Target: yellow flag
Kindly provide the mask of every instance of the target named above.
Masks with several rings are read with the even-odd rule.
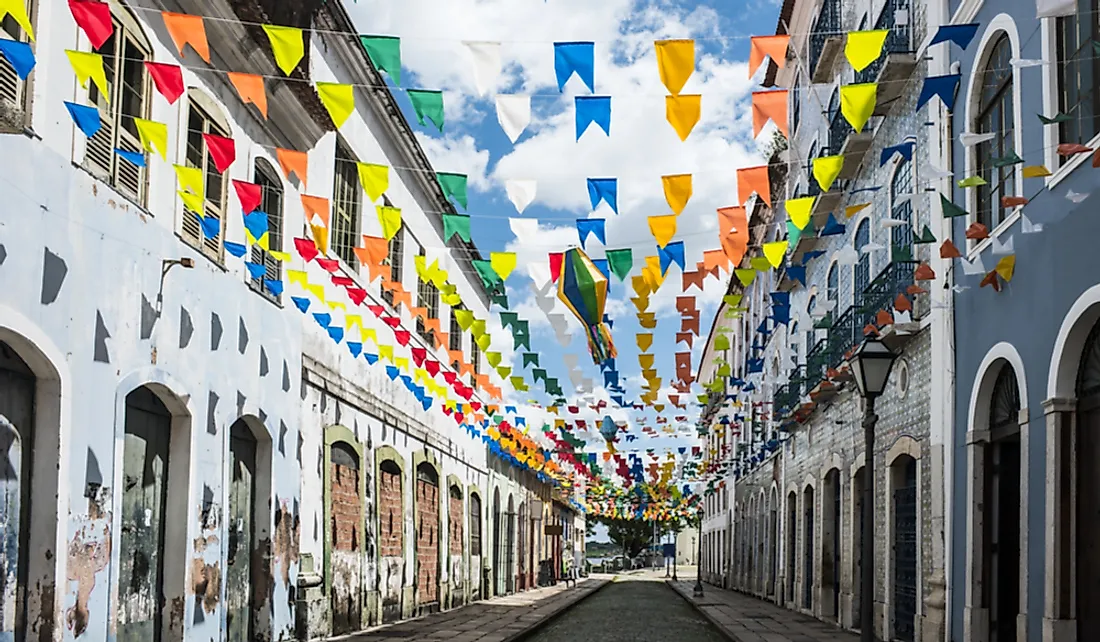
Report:
[[[659,73],[661,81],[673,96],[677,96],[694,71],[695,65],[695,49],[693,40],[672,40],[656,41],[655,46]]]
[[[377,345],[378,344],[377,337],[377,333],[376,329],[372,328],[360,328],[360,334],[362,342],[365,343],[369,340]]]
[[[198,214],[201,218],[205,215],[204,206],[204,200],[203,196],[194,194],[189,192],[179,191],[176,193],[181,197],[186,209]]]
[[[1034,165],[1032,166],[1027,166],[1022,169],[1022,174],[1024,178],[1035,178],[1051,176],[1053,174],[1043,165]]]
[[[515,268],[517,264],[516,252],[492,252],[490,255],[490,264],[493,270],[499,275],[502,280],[506,280]]]
[[[322,255],[326,255],[328,251],[329,230],[326,226],[320,225],[311,225],[310,226],[313,238],[318,249]]]
[[[653,277],[652,281],[655,285],[652,287],[652,291],[656,292],[664,281],[665,277],[661,269],[659,256],[649,256],[645,258],[646,270],[650,270],[654,276]]]
[[[666,118],[678,135],[681,141],[685,141],[701,117],[701,95],[681,95],[677,96],[666,96]]]
[[[653,368],[655,356],[651,354],[639,354],[638,357],[639,366],[643,369],[649,369]]]
[[[339,310],[346,313],[346,304],[342,302],[336,301],[328,301],[327,304],[333,312],[334,311]]]
[[[888,30],[875,30],[871,31],[857,31],[848,33],[845,49],[845,54],[853,69],[858,72],[866,68],[881,56],[886,37],[890,34]]]
[[[868,202],[869,203],[864,203],[848,206],[845,209],[845,217],[850,218],[855,214],[870,206],[872,204]]]
[[[167,126],[163,123],[147,120],[135,118],[134,121],[135,125],[138,130],[140,140],[143,147],[149,153],[159,152],[163,160],[167,162],[167,147],[168,135]]]
[[[326,300],[324,286],[320,284],[310,284],[308,283],[303,287],[314,296],[318,301],[323,302]]]
[[[785,205],[788,216],[791,222],[800,230],[804,229],[809,222],[813,207],[816,201],[816,197],[810,196],[785,201]]]
[[[662,183],[666,200],[675,214],[680,215],[693,193],[692,186],[692,174],[682,174],[680,175],[671,175],[662,177]]]
[[[639,313],[644,312],[647,310],[650,302],[648,297],[633,297],[630,299],[634,305]]]
[[[762,272],[766,272],[769,268],[770,262],[767,257],[752,257],[750,260],[750,265],[755,271]]]
[[[486,321],[481,319],[475,319],[471,324],[471,330],[472,334],[476,337],[480,337],[486,334]]]
[[[648,298],[648,295],[653,291],[648,286],[643,276],[633,276],[631,279],[632,286],[635,293],[638,297],[643,297]]]
[[[394,365],[403,371],[408,371],[410,364],[408,357],[395,357],[394,361]]]
[[[103,63],[103,57],[97,53],[66,50],[66,54],[81,86],[86,88],[90,78],[109,104],[110,100],[107,80]]]
[[[287,262],[291,260],[291,256],[288,252],[284,252],[274,251],[269,249],[268,254],[277,260],[283,262]]]
[[[875,109],[877,96],[877,83],[863,83],[840,87],[841,112],[857,133],[862,131]]]
[[[201,169],[179,165],[173,165],[181,191],[189,192],[200,197],[204,197],[204,178]]]
[[[502,358],[502,354],[499,352],[490,352],[492,351],[484,353],[487,361],[491,367],[496,368],[501,362]]]
[[[33,28],[32,24],[27,12],[25,0],[0,0],[0,23],[6,15],[10,15],[25,33],[31,41],[35,40]]]
[[[296,283],[300,285],[304,288],[308,283],[308,276],[307,272],[298,270],[288,270],[286,271],[288,282],[292,284]]]
[[[662,216],[654,216],[648,217],[648,221],[651,232],[656,240],[659,247],[664,248],[671,240],[676,232],[677,219],[676,215],[666,215]]]
[[[304,41],[302,29],[275,25],[263,24],[263,29],[267,33],[277,65],[286,75],[290,75],[304,56]]]
[[[388,361],[393,362],[394,348],[392,345],[379,345],[378,348],[379,357]]]
[[[258,246],[266,251],[270,251],[270,233],[265,233],[257,240],[246,228],[245,232],[246,238],[249,242]]]
[[[350,314],[345,316],[345,328],[349,331],[356,327],[362,328],[362,319],[361,315]]]
[[[996,265],[995,270],[1006,282],[1010,282],[1014,274],[1014,270],[1016,261],[1016,256],[1015,254],[1002,257]]]
[[[740,282],[747,287],[755,280],[756,270],[751,269],[735,268],[735,274]]]
[[[451,311],[460,327],[464,331],[468,331],[473,323],[474,320],[472,311],[460,309]]]
[[[354,98],[354,86],[347,84],[317,82],[316,87],[318,95],[331,117],[337,129],[341,127],[354,110],[355,103]]]
[[[379,220],[381,222],[384,238],[388,241],[392,240],[402,226],[401,210],[399,208],[386,206],[377,206],[376,209]]]
[[[643,352],[647,352],[652,345],[654,335],[650,333],[640,333],[636,335],[636,342],[639,349]]]
[[[762,250],[766,258],[773,268],[778,268],[784,257],[789,244],[788,240],[782,240],[763,244]]]
[[[831,187],[838,176],[843,166],[844,157],[840,155],[835,156],[819,157],[813,160],[813,174],[822,190],[827,192]]]
[[[475,342],[483,352],[488,350],[491,345],[491,336],[488,334],[484,334],[480,336],[475,338]]]
[[[389,184],[389,166],[364,163],[358,163],[358,172],[361,184],[363,188],[372,202],[376,202],[388,188]]]

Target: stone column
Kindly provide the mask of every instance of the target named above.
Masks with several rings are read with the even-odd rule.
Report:
[[[1045,532],[1044,575],[1043,642],[1077,642],[1076,621],[1073,617],[1073,601],[1075,590],[1075,533],[1073,529],[1076,505],[1076,475],[1077,469],[1075,435],[1076,401],[1071,399],[1051,398],[1043,402],[1047,439],[1045,465]]]
[[[985,451],[989,442],[989,431],[983,430],[967,432],[967,493],[965,497],[955,499],[962,502],[966,508],[966,542],[963,551],[957,552],[964,560],[965,567],[964,602],[964,641],[981,641],[989,639],[989,610],[983,607],[985,588],[982,583],[982,566],[984,562],[984,515],[985,473],[984,469]]]

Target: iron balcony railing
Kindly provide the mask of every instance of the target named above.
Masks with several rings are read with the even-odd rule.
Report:
[[[833,153],[840,153],[843,148],[845,142],[850,135],[854,133],[854,129],[844,116],[839,107],[831,116],[829,132],[829,148],[837,151]]]
[[[805,370],[804,388],[807,393],[812,390],[825,379],[828,368],[832,366],[831,359],[831,355],[828,349],[828,339],[820,340],[807,354]]]
[[[811,73],[816,69],[827,40],[831,38],[841,37],[842,21],[841,4],[840,0],[825,0],[822,6],[816,23],[810,37],[810,69]]]
[[[911,32],[910,0],[887,0],[874,26],[874,30],[889,30],[883,49],[883,55],[870,65],[856,75],[856,83],[862,83],[876,82],[887,57],[891,54],[908,53],[913,51]],[[905,19],[899,25],[899,19],[902,15]]]
[[[898,294],[904,292],[906,288],[914,283],[914,273],[919,264],[917,261],[893,261],[863,290],[860,302],[859,317],[862,322],[861,328],[870,323],[874,323],[877,313],[882,310],[891,308]]]
[[[862,331],[863,325],[857,325],[857,306],[853,305],[840,314],[832,324],[828,334],[827,343],[828,362],[830,367],[836,366],[843,362],[845,354],[862,339]]]

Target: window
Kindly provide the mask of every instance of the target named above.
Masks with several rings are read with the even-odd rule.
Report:
[[[814,318],[814,314],[816,309],[816,295],[810,297],[807,306],[807,315],[809,318],[809,328],[806,334],[806,350],[808,355],[811,349],[812,350],[816,343],[816,334],[814,328],[816,321]]]
[[[87,141],[84,163],[87,169],[125,196],[144,206],[146,201],[147,181],[146,169],[130,162],[115,153],[116,149],[145,155],[134,119],[148,117],[150,85],[143,63],[151,57],[151,48],[135,19],[123,10],[113,11],[113,34],[98,51],[102,54],[110,99],[101,95],[94,83],[89,82],[88,102],[97,107],[101,115],[101,129]]]
[[[1086,144],[1100,132],[1100,92],[1096,91],[1100,83],[1100,67],[1097,63],[1093,42],[1100,40],[1100,31],[1096,18],[1100,9],[1100,0],[1078,0],[1077,15],[1058,18],[1056,23],[1057,71],[1059,113],[1070,115],[1071,120],[1059,124],[1059,142]]]
[[[1007,217],[1009,210],[1000,206],[1001,195],[1014,194],[1015,165],[996,167],[996,161],[1014,152],[1013,70],[1010,61],[1012,56],[1011,45],[1008,34],[1002,33],[992,46],[984,69],[979,76],[980,88],[978,111],[973,130],[977,133],[994,133],[995,139],[979,144],[976,148],[976,174],[981,176],[988,184],[976,188],[976,220],[992,230]]]
[[[450,330],[449,337],[449,350],[462,350],[462,329],[458,322],[455,312],[464,308],[460,305],[451,308]]]
[[[470,494],[469,508],[470,554],[474,556],[481,556],[481,506],[480,497],[476,494]]]
[[[213,119],[211,110],[205,109],[198,102],[206,97],[193,91],[189,98],[186,153],[186,166],[201,169],[203,174],[205,197],[203,203],[203,218],[217,220],[218,232],[212,238],[205,235],[198,215],[185,208],[181,234],[184,239],[201,250],[203,254],[220,263],[223,259],[224,216],[226,199],[226,179],[217,171],[202,134],[211,134],[224,137],[229,137],[228,129]]]
[[[801,104],[799,91],[800,83],[800,79],[797,75],[790,91],[791,104],[790,111],[791,115],[789,132],[792,138],[796,134],[800,122],[801,108]]]
[[[426,308],[428,318],[438,318],[439,310],[439,292],[433,283],[420,279],[418,274],[417,285],[417,307]],[[417,331],[425,341],[434,346],[433,332],[426,327],[423,318],[417,317]],[[424,248],[420,248],[418,255],[425,256]]]
[[[281,263],[271,255],[269,251],[282,252],[283,202],[283,189],[279,175],[267,160],[257,159],[254,168],[254,182],[261,187],[261,198],[260,211],[266,213],[268,218],[268,250],[264,250],[258,242],[252,245],[251,262],[267,266],[263,279],[281,281]],[[264,287],[260,279],[254,279],[250,282],[253,288],[277,302],[280,298]]]
[[[402,282],[403,274],[403,260],[404,228],[400,228],[396,234],[389,242],[389,251],[387,259],[387,263],[391,270],[391,280],[398,283]],[[394,302],[393,294],[388,290],[383,290],[382,297],[387,303],[393,306]]]
[[[897,202],[903,196],[912,193],[912,162],[905,160],[896,168],[891,185],[892,219],[905,221],[905,225],[893,227],[891,233],[891,255],[892,261],[912,261],[913,228],[911,199],[904,199],[901,203]]]
[[[835,304],[839,305],[839,275],[837,266],[834,262],[830,267],[827,274],[827,295],[826,293],[827,299]]]
[[[0,55],[0,102],[7,103],[14,107],[17,112],[23,112],[23,124],[28,123],[27,114],[29,103],[29,95],[24,81],[20,80],[16,72],[6,58]],[[0,38],[28,42],[27,36],[12,15],[7,14],[0,19]],[[28,0],[27,13],[29,17],[33,17],[33,8]],[[19,3],[24,0],[14,0]]]
[[[356,269],[357,265],[354,249],[358,244],[358,238],[360,227],[361,203],[361,189],[358,174],[358,162],[354,155],[342,139],[338,139],[336,147],[333,203],[333,216],[334,220],[331,241],[331,246],[334,252],[349,265]],[[395,282],[400,279],[394,276]]]
[[[480,374],[480,367],[481,351],[476,341],[471,340],[471,362],[474,374]]]
[[[860,257],[854,271],[853,297],[856,303],[859,303],[863,292],[870,283],[870,253],[862,253],[862,248],[870,243],[870,229],[869,222],[866,218],[859,223],[855,234],[854,245]]]

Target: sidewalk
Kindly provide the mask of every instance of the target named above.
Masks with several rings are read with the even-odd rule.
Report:
[[[609,582],[609,578],[591,577],[578,581],[576,587],[566,588],[563,582],[558,585],[473,603],[463,607],[389,625],[385,625],[361,632],[330,639],[351,642],[403,642],[441,640],[452,642],[508,642],[515,639],[580,601]]]
[[[780,607],[772,603],[733,591],[721,589],[704,583],[704,596],[701,600],[693,597],[694,580],[690,581],[669,582],[670,586],[688,600],[706,617],[729,637],[737,642],[857,642],[857,635],[803,614]]]

